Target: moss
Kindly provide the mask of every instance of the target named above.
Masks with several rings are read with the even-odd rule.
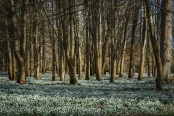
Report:
[[[76,77],[70,79],[70,84],[74,84],[73,85],[77,83],[78,82]]]

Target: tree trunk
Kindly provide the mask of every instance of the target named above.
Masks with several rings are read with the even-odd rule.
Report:
[[[117,65],[116,69],[116,73],[117,75],[120,74],[120,66],[121,60],[120,57],[117,61],[116,67]]]
[[[6,28],[6,34],[8,41],[7,40],[8,52],[8,71],[9,79],[12,80],[13,80],[13,76],[12,67],[12,45],[10,44],[12,44],[9,37],[9,30],[10,29]],[[6,21],[6,27],[8,27],[8,24],[6,19],[5,23]]]
[[[25,64],[24,59],[20,53],[20,47],[19,40],[14,40],[14,46],[15,54],[18,65],[18,76],[17,81],[21,84],[25,84],[26,77],[25,76]]]
[[[34,25],[33,29],[34,35],[34,76],[38,81],[39,79],[39,53],[38,38],[38,32],[37,17],[37,13],[35,10],[34,15]]]
[[[25,84],[25,66],[24,59],[21,54],[20,51],[20,46],[18,38],[16,38],[17,32],[18,32],[17,29],[16,23],[16,19],[15,12],[16,14],[15,8],[15,4],[14,0],[10,0],[11,12],[12,23],[11,24],[11,38],[14,39],[14,50],[17,62],[18,62],[18,79],[17,79],[20,84]],[[23,39],[22,37],[21,40]]]
[[[33,52],[33,46],[31,42],[30,43],[30,77],[32,77],[32,59],[33,55],[32,50]]]
[[[82,79],[82,55],[81,50],[82,46],[80,45],[82,45],[79,33],[80,33],[78,28],[77,32],[78,30],[77,34],[78,32],[78,68],[79,72],[78,70],[79,75],[79,79]]]
[[[144,0],[144,1],[146,4],[147,13],[148,19],[149,29],[150,37],[153,49],[153,50],[155,57],[156,64],[157,70],[156,84],[156,88],[159,90],[162,90],[162,66],[160,54],[159,47],[158,48],[157,43],[155,35],[155,30],[153,20],[151,9],[151,7],[149,5],[149,0]]]
[[[17,65],[15,56],[14,45],[12,45],[12,74],[13,72],[12,77],[14,81],[17,81]],[[11,41],[14,42],[14,41],[15,40]]]
[[[124,60],[126,47],[126,40],[124,40],[123,49],[121,58],[120,71],[120,77],[123,77],[124,64]],[[124,32],[127,33],[127,31]],[[125,39],[126,39],[126,38],[125,37]]]
[[[11,44],[9,40],[8,43],[8,71],[9,79],[12,80],[13,80],[12,76],[13,78],[12,73],[12,58],[11,47],[10,43]]]
[[[26,26],[27,22],[26,23],[27,19],[27,8],[28,0],[24,0],[23,3],[22,11],[23,9],[22,16],[22,37],[20,43],[21,44],[20,47],[20,53],[23,59],[24,59],[25,71],[25,75],[29,76],[28,75],[28,67],[27,62],[28,64],[27,59],[26,55],[27,57],[26,53],[27,54],[26,50],[27,42],[27,24]]]
[[[87,16],[86,23],[86,80],[90,80],[90,47],[89,34],[89,16]]]
[[[114,80],[116,77],[116,70],[114,69],[116,69],[115,65],[116,65],[115,55],[114,51],[115,53],[114,48],[114,37],[111,37],[111,66],[110,64],[111,68],[111,75],[110,82],[114,82]]]
[[[150,50],[149,41],[148,42],[147,50],[148,49],[146,52],[147,53],[146,58],[147,56],[147,63],[148,71],[147,74],[148,72],[148,77],[150,77],[150,58],[148,54],[149,54],[150,54]]]
[[[67,27],[68,27],[66,23],[64,22],[67,21],[65,16],[64,19],[62,20],[63,24],[62,22],[63,29],[64,45],[66,56],[66,60],[69,67],[70,83],[71,84],[75,84],[77,83],[76,74],[76,66],[75,62],[76,60],[75,49],[75,45],[74,30],[73,17],[73,13],[72,13],[74,10],[72,6],[74,6],[74,1],[70,1],[67,3],[69,3],[68,5],[69,9],[69,14],[70,30],[70,50],[69,49],[68,39],[67,32]],[[69,50],[70,52],[70,53],[69,55]]]
[[[29,72],[28,61],[28,45],[29,47],[28,42],[29,42],[27,38],[26,45],[26,50],[25,63],[26,75],[27,78],[29,76]]]
[[[109,20],[107,20],[108,24],[108,28],[106,37],[105,38],[105,42],[103,46],[103,56],[102,69],[102,73],[103,75],[105,70],[107,58],[108,53],[108,49],[109,39],[111,35],[111,29],[110,25],[111,25]],[[108,16],[109,16],[109,15],[108,14]],[[109,19],[109,18],[108,17],[108,19]]]
[[[139,73],[138,80],[142,80],[143,78],[143,73],[144,65],[144,61],[145,53],[144,55],[146,42],[147,36],[147,22],[148,24],[147,20],[148,22],[146,15],[146,10],[144,7],[144,13],[143,26],[143,31],[142,40],[141,53],[140,67]]]
[[[96,80],[100,80],[99,81],[101,80],[101,75],[102,61],[102,31],[103,33],[102,28],[103,30],[102,21],[102,10],[101,12],[102,6],[102,2],[99,2],[98,0],[99,8],[99,22],[98,27],[99,25],[98,30],[98,38],[94,38],[96,39]]]
[[[124,41],[123,45],[123,49],[121,54],[121,58],[120,71],[120,77],[123,77],[124,63],[125,52],[126,48],[126,44],[128,32],[129,22],[130,15],[128,13],[126,20],[124,32],[124,39],[123,43]]]
[[[116,77],[116,60],[115,47],[115,43],[116,45],[115,40],[116,32],[117,24],[115,22],[116,18],[115,20],[116,16],[116,11],[115,13],[114,9],[111,9],[111,13],[114,14],[114,17],[111,16],[110,19],[112,23],[111,24],[111,28],[113,28],[114,33],[112,34],[111,32],[111,39],[110,37],[111,45],[111,66],[110,64],[111,71],[111,75],[110,82],[114,82],[114,81]],[[112,0],[111,5],[112,3],[112,7],[114,7],[115,6],[114,1],[115,0]]]
[[[162,66],[163,77],[166,81],[167,83],[171,82],[168,80],[170,79],[171,69],[171,49],[172,51],[171,47],[172,33],[172,13],[168,11],[172,11],[172,0],[162,0],[161,5],[161,33],[162,31],[161,36],[161,40],[160,51]]]
[[[52,52],[52,56],[53,54],[52,59],[52,81],[56,81],[55,80],[56,66],[56,52],[55,41],[54,34],[55,33],[51,32],[52,34],[52,38],[51,36],[53,49]]]
[[[64,81],[65,75],[65,52],[63,48],[63,47],[62,43],[59,48],[59,49],[62,54],[60,55],[59,56],[59,60],[60,58],[59,63],[59,71],[60,81]]]
[[[133,72],[134,74],[133,70],[134,62],[133,63],[134,55],[133,57],[134,53],[134,47],[135,41],[136,29],[138,20],[139,12],[139,8],[138,7],[133,10],[135,11],[133,15],[134,15],[133,18],[132,33],[131,47],[130,56],[130,60],[129,71],[128,78],[133,78]]]
[[[46,73],[45,60],[45,33],[44,35],[45,29],[44,28],[45,24],[44,21],[42,27],[43,25],[42,30],[43,28],[42,32],[43,30],[42,34],[43,38],[42,51],[42,74],[45,74]]]

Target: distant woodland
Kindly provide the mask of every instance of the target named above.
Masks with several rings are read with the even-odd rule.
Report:
[[[170,75],[174,72],[174,57],[173,53],[174,46],[173,42],[174,36],[174,0],[0,0],[0,70],[8,71],[9,79],[17,82],[21,84],[26,84],[26,78],[31,77],[33,72],[35,78],[39,81],[39,73],[52,73],[52,82],[57,78],[64,82],[65,74],[69,74],[70,78],[70,84],[76,84],[82,77],[82,72],[85,72],[86,76],[86,80],[90,80],[90,75],[95,75],[98,81],[102,80],[101,76],[107,73],[110,73],[110,82],[116,81],[116,74],[123,78],[124,72],[128,74],[128,79],[133,78],[135,72],[139,73],[138,80],[143,80],[143,73],[148,73],[148,77],[155,78],[156,84],[156,89],[161,90],[162,88],[162,82],[165,81],[169,84],[172,78]],[[54,76],[58,72],[58,77]]]

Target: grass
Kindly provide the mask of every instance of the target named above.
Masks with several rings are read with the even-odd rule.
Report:
[[[143,81],[137,81],[137,73],[132,80],[128,79],[126,74],[124,74],[124,78],[117,78],[113,84],[109,82],[110,75],[108,74],[102,76],[103,81],[96,81],[95,76],[91,76],[91,81],[84,80],[86,74],[83,74],[83,80],[78,80],[78,84],[74,85],[69,85],[69,77],[70,76],[66,75],[65,82],[60,82],[57,74],[56,81],[51,81],[51,74],[47,73],[44,75],[40,73],[40,80],[36,80],[36,79],[32,77],[28,77],[26,85],[21,85],[13,81],[10,81],[6,72],[0,72],[0,115],[15,116],[19,115],[34,116],[70,116],[74,115],[79,116],[85,115],[90,116],[97,116],[101,115],[105,116],[130,115],[174,115],[174,84],[169,84],[171,85],[164,84],[162,92],[155,89],[155,85],[154,78],[148,78],[145,73]]]

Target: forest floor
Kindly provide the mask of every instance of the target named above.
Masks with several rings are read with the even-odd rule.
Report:
[[[38,116],[43,115],[50,116],[70,116],[75,115],[81,116],[86,115],[91,116],[105,115],[103,116],[130,115],[142,116],[151,115],[174,115],[174,84],[170,84],[168,85],[164,83],[162,92],[155,89],[155,82],[153,77],[147,77],[147,74],[144,74],[143,81],[137,81],[138,74],[135,74],[134,79],[128,79],[125,73],[123,78],[118,77],[113,84],[109,82],[110,75],[108,74],[102,76],[102,81],[95,80],[95,76],[91,76],[91,80],[89,81],[85,80],[85,73],[82,80],[78,80],[78,84],[74,85],[69,85],[69,77],[70,76],[66,75],[65,82],[60,82],[57,74],[56,77],[56,81],[51,81],[51,74],[48,73],[44,74],[40,74],[40,80],[37,80],[33,77],[27,77],[27,81],[25,85],[21,85],[13,81],[10,81],[8,78],[7,72],[0,72],[0,115],[7,115],[11,116],[15,115]]]

